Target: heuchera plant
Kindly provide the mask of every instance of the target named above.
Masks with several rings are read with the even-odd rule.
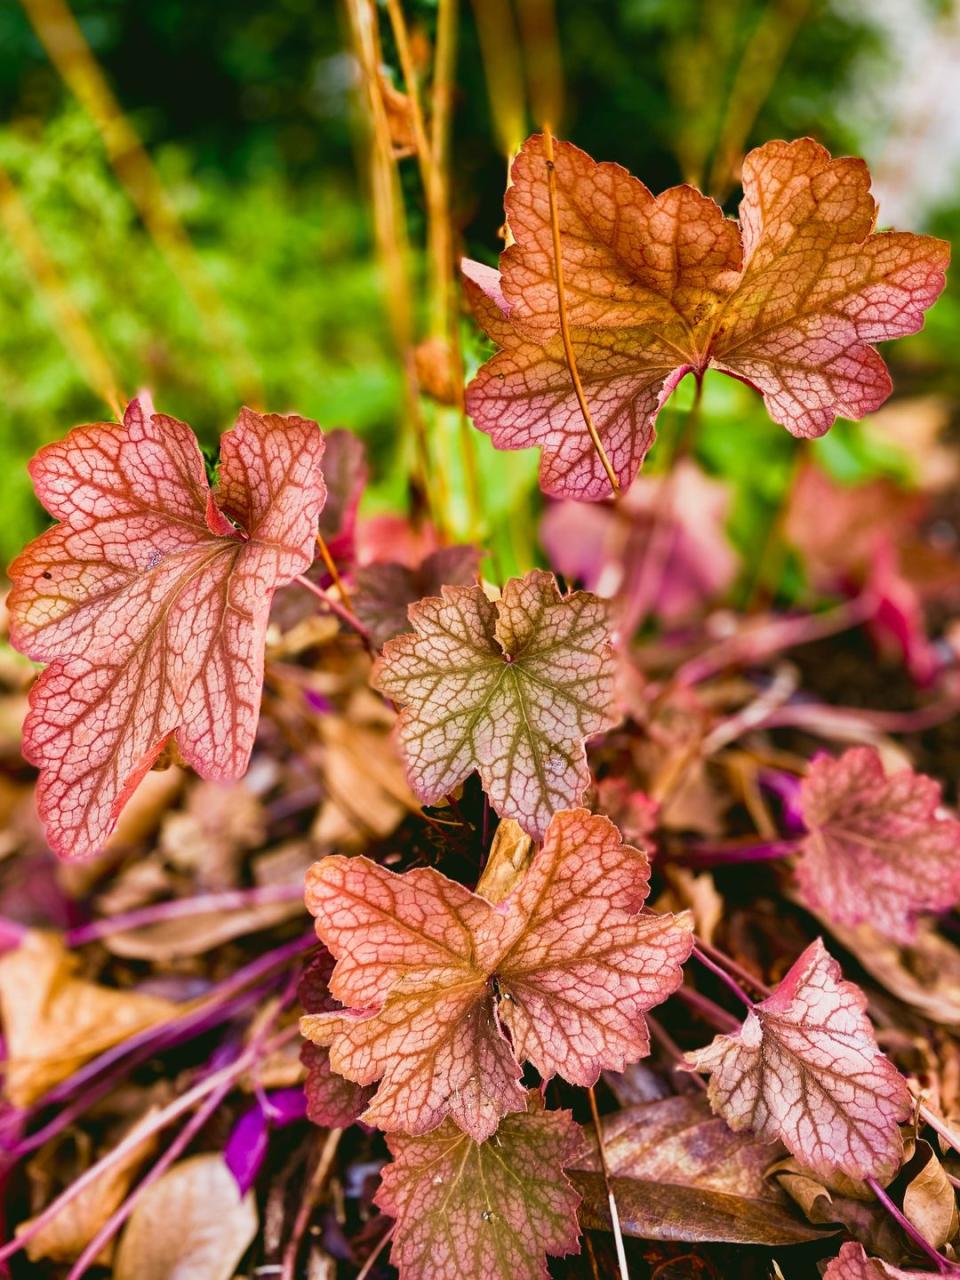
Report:
[[[301,978],[307,1113],[318,1124],[343,1127],[359,1119],[386,1132],[391,1156],[375,1200],[394,1221],[392,1256],[404,1280],[544,1280],[547,1257],[578,1250],[578,1193],[565,1169],[593,1169],[570,1111],[550,1106],[553,1078],[590,1091],[603,1070],[623,1071],[651,1050],[646,1014],[679,989],[692,953],[744,1004],[742,1026],[714,1006],[723,1033],[685,1056],[686,1069],[709,1076],[708,1103],[730,1129],[785,1148],[814,1176],[857,1179],[881,1190],[900,1168],[913,1095],[877,1044],[862,993],[816,939],[776,985],[754,1000],[733,960],[694,939],[694,916],[649,909],[650,859],[583,802],[630,783],[611,773],[595,788],[584,744],[619,724],[617,611],[592,592],[562,590],[553,574],[535,569],[497,589],[477,580],[479,550],[457,546],[357,574],[356,615],[308,576],[319,535],[352,541],[359,466],[348,436],[333,437],[327,511],[322,432],[314,422],[245,410],[223,439],[213,488],[192,431],[139,398],[121,423],[81,427],[39,453],[31,468],[38,496],[58,522],[12,565],[12,641],[47,668],[34,684],[23,751],[39,767],[38,805],[51,847],[67,859],[97,851],[144,773],[171,747],[205,779],[235,779],[244,772],[257,728],[268,617],[276,588],[297,580],[359,631],[377,656],[369,682],[397,712],[396,739],[410,785],[424,806],[447,805],[475,772],[485,793],[484,840],[501,820],[489,866],[465,884],[428,865],[395,870],[363,856],[327,855],[309,873],[305,898],[322,945]],[[877,231],[865,164],[831,157],[814,141],[770,142],[745,158],[739,224],[690,186],[653,196],[635,177],[548,137],[529,138],[514,163],[505,206],[512,239],[496,270],[468,261],[463,275],[479,321],[499,348],[470,384],[466,408],[499,448],[541,447],[545,493],[595,503],[629,487],[653,442],[657,413],[682,378],[714,367],[759,389],[772,419],[799,437],[821,436],[839,414],[856,418],[884,402],[891,382],[873,343],[915,331],[943,286],[947,246],[926,236]],[[824,916],[849,927],[865,919],[897,941],[915,937],[917,915],[946,909],[960,897],[960,824],[940,813],[936,784],[909,770],[887,776],[875,750],[813,761],[794,807],[805,829],[773,853],[796,854],[795,891]],[[826,1273],[841,1280],[903,1274],[847,1243]],[[246,1117],[260,1159],[275,1112],[266,1097]],[[599,586],[611,508],[602,517],[590,568]],[[245,1186],[253,1175],[244,1149],[237,1151]]]

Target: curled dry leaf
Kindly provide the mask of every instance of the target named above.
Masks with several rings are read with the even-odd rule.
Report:
[[[253,1193],[241,1198],[234,1178],[220,1154],[202,1154],[177,1162],[146,1190],[131,1214],[117,1249],[113,1277],[119,1280],[232,1280],[238,1263],[257,1233],[258,1217]]]
[[[865,923],[896,941],[908,943],[917,936],[917,915],[949,909],[960,899],[960,822],[940,815],[941,786],[931,778],[907,768],[886,776],[880,755],[872,746],[849,749],[838,760],[824,756],[813,761],[801,789],[802,815],[808,831],[801,847],[796,873],[803,902],[844,927]]]
[[[403,1280],[463,1280],[466,1276],[496,1280],[549,1280],[545,1257],[578,1253],[577,1194],[563,1172],[581,1143],[580,1133],[567,1111],[543,1111],[537,1093],[530,1094],[527,1112],[505,1116],[493,1136],[481,1144],[459,1130],[449,1119],[425,1136],[393,1135],[387,1140],[394,1159],[382,1171],[382,1182],[374,1200],[383,1211],[396,1219],[391,1257]]]
[[[678,1096],[627,1108],[603,1119],[602,1127],[605,1155],[625,1233],[649,1239],[693,1241],[723,1241],[746,1244],[788,1244],[819,1238],[823,1233],[809,1226],[792,1211],[785,1195],[764,1174],[782,1148],[732,1131],[723,1120],[713,1115],[705,1098],[699,1094]],[[607,1196],[594,1143],[575,1161],[574,1169],[589,1171],[586,1177],[577,1172],[570,1174],[584,1198],[580,1219],[585,1227],[608,1227]]]
[[[169,1001],[131,991],[116,990],[76,977],[77,960],[54,935],[30,931],[17,948],[0,957],[0,1017],[6,1049],[4,1096],[17,1107],[27,1107],[92,1057],[148,1027],[168,1019],[182,1008]]]
[[[490,1137],[502,1115],[525,1107],[519,1064],[529,1060],[546,1080],[557,1074],[576,1085],[594,1085],[602,1067],[617,1070],[649,1053],[649,1038],[642,1014],[675,991],[692,944],[690,918],[639,914],[648,893],[649,866],[645,855],[624,844],[609,821],[580,810],[557,814],[542,846],[513,892],[497,906],[429,868],[395,874],[363,858],[328,857],[316,864],[308,878],[307,904],[317,921],[317,931],[338,961],[329,987],[346,1010],[302,1019],[304,1035],[330,1047],[332,1068],[359,1084],[381,1083],[363,1118],[386,1130],[420,1134],[433,1129],[448,1115],[477,1141]]]
[[[889,1257],[900,1257],[903,1249],[903,1237],[900,1229],[866,1184],[847,1179],[841,1190],[842,1176],[823,1180],[790,1156],[771,1167],[768,1174],[800,1208],[807,1220],[816,1225],[841,1224],[853,1238],[860,1241],[870,1252]]]
[[[150,412],[136,399],[128,406],[123,423],[80,427],[40,451],[29,466],[39,499],[60,522],[28,546],[11,567],[11,642],[22,652],[49,665],[32,690],[30,714],[24,728],[24,755],[41,769],[36,801],[52,848],[63,857],[91,854],[102,846],[132,790],[172,739],[185,761],[207,779],[234,780],[246,770],[259,718],[267,621],[274,590],[310,566],[325,489],[319,466],[324,440],[315,422],[242,410],[235,427],[222,437],[218,484],[211,492],[196,437],[185,423]]]
[[[841,1247],[839,1255],[830,1262],[824,1273],[823,1280],[933,1280],[942,1273],[936,1272],[905,1270],[891,1265],[877,1258],[869,1257],[860,1243],[847,1242]]]
[[[889,1180],[898,1168],[904,1147],[898,1125],[909,1117],[912,1101],[905,1080],[879,1049],[865,1011],[866,998],[856,985],[843,980],[838,966],[818,938],[804,951],[769,998],[753,1006],[739,1032],[717,1036],[710,1045],[685,1055],[689,1068],[710,1073],[708,1097],[714,1109],[735,1131],[746,1129],[770,1141],[779,1140],[808,1168],[827,1177],[840,1170],[851,1178]]]
[[[918,1172],[912,1177],[903,1194],[903,1213],[930,1244],[939,1249],[956,1235],[959,1226],[955,1191],[940,1160],[927,1142],[920,1140],[917,1144],[918,1153],[924,1162]]]
[[[416,570],[396,561],[371,563],[356,572],[353,599],[355,614],[367,628],[374,645],[379,649],[391,638],[409,630],[408,607],[426,596],[436,596],[444,585],[471,585],[477,578],[481,556],[476,547],[465,545],[441,548],[425,557]]]
[[[685,373],[717,368],[758,388],[773,419],[801,438],[823,435],[839,415],[857,418],[880,406],[892,390],[888,371],[871,343],[915,332],[943,288],[950,247],[943,241],[907,233],[874,233],[877,212],[865,163],[853,158],[836,159],[811,139],[769,142],[745,157],[739,227],[715,203],[687,185],[656,196],[617,164],[599,164],[571,144],[557,143],[554,168],[568,319],[581,382],[599,435],[622,489],[629,488],[652,442],[657,413]],[[610,482],[592,444],[573,388],[561,340],[544,142],[538,135],[528,139],[514,163],[505,204],[514,243],[501,255],[501,272],[466,262],[466,286],[480,322],[501,350],[482,368],[467,390],[467,411],[499,448],[542,447],[541,484],[546,493],[594,501],[610,496]]]
[[[373,671],[372,684],[403,707],[398,722],[400,742],[412,786],[424,803],[433,804],[452,792],[475,768],[497,813],[516,819],[533,838],[541,839],[554,812],[578,804],[590,782],[583,739],[616,724],[615,665],[606,604],[584,591],[561,597],[554,575],[537,570],[507,583],[499,600],[491,602],[480,587],[445,587],[440,597],[427,598],[409,608],[412,632],[388,642]]]

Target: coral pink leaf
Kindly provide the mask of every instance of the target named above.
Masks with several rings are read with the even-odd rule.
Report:
[[[427,1136],[392,1135],[388,1140],[394,1160],[384,1168],[375,1203],[396,1220],[391,1257],[403,1280],[462,1280],[466,1277],[482,1277],[486,1280],[549,1280],[545,1257],[578,1253],[577,1194],[563,1173],[582,1141],[568,1111],[544,1111],[535,1092],[529,1097],[529,1111],[505,1117],[493,1138],[479,1144],[448,1121]]]
[[[84,426],[39,452],[30,467],[38,496],[59,523],[33,542],[11,566],[11,641],[22,653],[50,665],[34,686],[24,733],[24,755],[41,769],[37,804],[52,848],[64,857],[91,854],[102,845],[133,789],[173,734],[185,760],[207,779],[234,780],[246,769],[258,721],[267,618],[275,588],[303,571],[312,561],[316,522],[326,494],[319,465],[324,441],[315,422],[242,410],[234,429],[223,436],[219,486],[211,493],[195,436],[182,421],[148,413],[133,400],[122,423]]]
[[[390,639],[410,629],[408,610],[410,605],[427,596],[436,596],[444,585],[470,585],[477,580],[482,553],[469,544],[441,548],[425,557],[417,568],[411,568],[397,561],[377,562],[360,568],[356,571],[353,598],[355,614],[367,628],[373,644],[379,649]]]
[[[949,909],[960,899],[960,822],[940,815],[941,789],[936,781],[907,767],[887,777],[879,754],[873,746],[849,749],[838,760],[825,756],[814,760],[801,789],[802,814],[808,831],[801,848],[796,874],[803,899],[813,909],[842,926],[855,926],[865,921],[894,941],[908,943],[916,938],[918,914]]]
[[[494,809],[502,816],[513,818],[534,838],[541,839],[554,812],[578,804],[590,782],[583,739],[612,726],[619,719],[615,696],[615,662],[606,604],[583,591],[562,598],[553,575],[537,570],[508,582],[496,603],[488,599],[481,587],[444,587],[440,597],[426,598],[408,609],[412,632],[388,641],[371,677],[374,686],[400,704],[399,735],[411,785],[423,802],[432,804],[446,796],[476,768]]]
[[[850,158],[834,159],[816,141],[770,142],[746,156],[739,228],[713,201],[684,185],[655,196],[617,164],[597,163],[569,143],[555,145],[555,167],[561,247],[571,338],[590,411],[622,488],[628,488],[653,440],[658,411],[683,375],[716,367],[760,389],[770,416],[799,437],[820,436],[840,414],[859,418],[885,401],[891,386],[885,365],[870,343],[915,332],[942,289],[950,249],[943,241],[905,233],[875,233],[876,209],[865,164]],[[554,495],[594,500],[610,496],[610,485],[587,433],[566,365],[560,329],[543,139],[528,138],[514,164],[505,204],[515,242],[501,255],[500,274],[468,262],[465,267],[466,287],[480,322],[500,348],[468,387],[467,406],[476,424],[501,448],[542,447],[542,489]]]
[[[933,1280],[942,1273],[926,1271],[907,1271],[889,1264],[877,1258],[869,1257],[860,1243],[848,1242],[842,1246],[838,1256],[831,1260],[824,1273],[823,1280]]]
[[[645,855],[624,844],[610,821],[578,809],[557,814],[533,863],[511,894],[496,906],[429,868],[396,874],[362,858],[326,857],[308,875],[306,899],[319,935],[337,959],[330,990],[348,1009],[303,1019],[303,1032],[318,1044],[329,1044],[332,1069],[359,1084],[381,1083],[363,1119],[388,1131],[429,1132],[448,1116],[479,1142],[493,1134],[502,1115],[524,1108],[519,1065],[529,1060],[546,1079],[557,1073],[575,1085],[593,1085],[602,1067],[618,1070],[650,1052],[643,1012],[662,1002],[679,984],[692,939],[690,918],[639,913],[648,893],[649,866]]]
[[[817,938],[798,959],[771,996],[754,1007],[737,1033],[717,1036],[710,1045],[685,1055],[691,1069],[711,1073],[708,1096],[714,1109],[736,1131],[746,1129],[769,1141],[781,1140],[798,1160],[824,1177],[840,1171],[854,1178],[888,1180],[897,1169],[904,1149],[898,1125],[910,1114],[911,1096],[903,1078],[879,1049],[865,1011],[866,999],[858,987],[842,979],[839,967]]]

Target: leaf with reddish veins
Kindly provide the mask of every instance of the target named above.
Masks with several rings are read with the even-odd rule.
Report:
[[[60,522],[28,546],[11,567],[11,642],[29,657],[49,664],[31,692],[31,710],[24,727],[24,756],[41,769],[36,799],[51,847],[64,857],[92,854],[104,843],[128,797],[173,735],[185,761],[210,780],[234,780],[246,770],[259,716],[267,619],[275,588],[303,571],[312,560],[317,518],[326,494],[319,465],[324,441],[315,422],[242,410],[235,427],[222,438],[219,484],[211,493],[195,436],[185,424],[163,415],[149,415],[133,400],[122,423],[78,427],[62,441],[43,448],[29,465],[39,499]]]
[[[838,1256],[831,1260],[824,1273],[823,1280],[933,1280],[941,1274],[937,1272],[905,1270],[891,1265],[879,1259],[868,1256],[860,1243],[848,1242],[842,1246]]]
[[[889,1180],[899,1166],[904,1145],[897,1125],[910,1115],[911,1096],[903,1077],[880,1051],[865,1012],[866,998],[857,986],[842,979],[839,966],[817,939],[804,951],[769,998],[753,1006],[739,1032],[717,1036],[710,1045],[685,1055],[689,1069],[710,1073],[708,1096],[714,1109],[736,1132],[746,1129],[770,1141],[780,1140],[806,1167],[826,1177],[841,1171],[853,1178]]]
[[[301,1045],[300,1060],[306,1072],[304,1087],[308,1118],[312,1123],[325,1127],[346,1127],[358,1120],[374,1091],[369,1088],[362,1088],[334,1072],[330,1064],[328,1048],[306,1041]],[[298,997],[301,1005],[308,1015],[330,1012],[341,1008],[329,993],[329,982],[334,963],[332,956],[324,948],[313,957],[301,976],[298,988]]]
[[[379,649],[390,639],[409,630],[408,610],[410,605],[427,596],[435,596],[444,585],[469,585],[475,582],[479,571],[481,553],[470,544],[442,548],[426,556],[417,568],[411,568],[397,561],[377,562],[358,568],[355,577],[355,589],[352,594],[355,614],[367,629],[374,645]]]
[[[524,1108],[519,1064],[529,1060],[546,1080],[556,1074],[578,1086],[594,1085],[602,1068],[618,1070],[650,1052],[643,1014],[675,991],[692,944],[690,917],[639,913],[648,894],[649,864],[644,854],[624,844],[610,821],[578,809],[556,815],[544,843],[516,888],[497,906],[428,867],[397,874],[363,858],[327,857],[308,873],[306,900],[320,936],[337,959],[329,989],[348,1009],[303,1019],[302,1030],[313,1041],[329,1045],[333,1070],[360,1084],[381,1083],[363,1119],[388,1131],[428,1133],[448,1116],[479,1142],[493,1134],[502,1115]]]
[[[802,811],[808,832],[801,846],[796,872],[802,898],[812,909],[843,926],[855,926],[865,921],[896,942],[909,943],[917,937],[917,916],[949,909],[960,899],[960,822],[940,815],[941,787],[934,779],[907,768],[886,777],[881,757],[874,747],[856,747],[847,751],[838,759],[823,756],[814,760],[800,790]]]
[[[545,1257],[578,1253],[577,1194],[563,1172],[581,1144],[580,1132],[567,1111],[544,1111],[535,1092],[529,1098],[529,1112],[506,1116],[491,1139],[480,1144],[448,1121],[426,1136],[393,1135],[387,1140],[394,1161],[384,1167],[375,1203],[396,1221],[390,1258],[404,1280],[463,1280],[466,1276],[495,1280],[549,1280]]]
[[[586,737],[613,726],[619,718],[615,695],[616,662],[609,633],[608,606],[585,591],[562,597],[552,574],[537,570],[507,583],[498,601],[489,600],[481,587],[443,587],[440,597],[426,598],[408,609],[412,632],[387,642],[370,678],[374,686],[403,707],[397,726],[410,784],[424,803],[433,804],[448,795],[476,768],[496,813],[516,819],[533,838],[541,839],[554,812],[579,804],[590,779],[583,742]]]
[[[685,185],[655,196],[618,164],[598,163],[569,143],[555,144],[555,167],[562,264],[572,345],[592,417],[622,489],[628,488],[653,441],[657,413],[683,375],[715,367],[753,385],[763,394],[769,416],[799,437],[822,436],[839,414],[857,419],[883,403],[892,388],[886,367],[870,343],[914,333],[942,289],[949,252],[946,242],[907,233],[874,233],[876,209],[862,160],[836,159],[811,139],[767,143],[745,157],[739,227],[711,200]],[[514,242],[501,256],[500,273],[473,263],[465,263],[466,288],[481,324],[501,349],[481,370],[467,390],[467,411],[499,448],[542,447],[541,484],[546,493],[594,501],[610,495],[610,484],[584,425],[561,342],[545,155],[541,136],[528,138],[514,164],[504,204]]]

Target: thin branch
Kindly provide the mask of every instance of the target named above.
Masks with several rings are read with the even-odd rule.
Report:
[[[694,945],[692,953],[702,965],[712,972],[736,997],[744,1005],[751,1011],[755,1008],[755,1003],[746,993],[733,976],[707,956],[701,947]]]
[[[560,328],[567,366],[586,427],[615,495],[620,495],[620,485],[592,419],[579,374],[569,328],[561,254],[561,244],[553,138],[549,125],[544,124],[543,129],[554,258],[554,269],[558,302]]]
[[[304,575],[299,575],[292,580],[316,596],[320,600],[339,618],[356,631],[367,647],[371,647],[370,635],[367,629],[356,617],[349,608],[333,598]]]
[[[316,1166],[300,1203],[289,1240],[283,1255],[281,1275],[281,1280],[294,1280],[298,1252],[312,1212],[329,1176],[340,1140],[344,1131],[340,1128],[332,1128],[327,1135]]]
[[[876,1179],[869,1177],[865,1181],[879,1201],[916,1247],[932,1261],[938,1273],[948,1275],[959,1275],[960,1270],[935,1249],[909,1220],[895,1203]]]
[[[333,559],[328,546],[322,535],[318,532],[316,536],[316,543],[325,566],[338,592],[342,603],[346,609],[353,613],[353,606],[351,598]]]

